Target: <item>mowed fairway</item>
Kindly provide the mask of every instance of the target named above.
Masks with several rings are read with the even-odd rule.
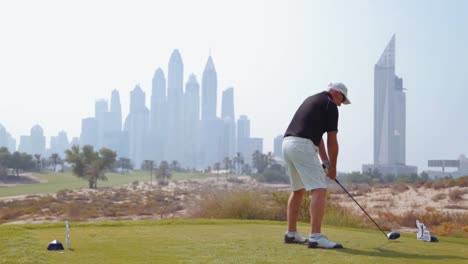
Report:
[[[395,241],[387,241],[381,232],[370,230],[343,229],[327,227],[323,230],[329,237],[343,243],[346,249],[338,250],[309,249],[304,245],[284,244],[282,240],[286,223],[267,221],[216,220],[175,220],[173,221],[135,221],[80,223],[71,223],[71,249],[61,252],[45,250],[51,240],[58,239],[65,244],[65,229],[62,224],[44,224],[19,226],[5,225],[0,226],[0,263],[302,263],[464,263],[468,263],[468,243],[467,239],[446,238],[442,237],[440,243],[429,243],[417,241],[414,234],[406,235]],[[300,231],[306,235],[308,231],[307,225],[300,225]]]
[[[29,184],[7,187],[0,187],[0,197],[34,194],[55,193],[61,190],[68,189],[88,188],[88,182],[85,180],[77,177],[70,172],[66,173],[39,173],[33,175],[45,181],[44,183]],[[128,174],[106,173],[108,181],[98,181],[98,188],[117,186],[131,183],[135,181],[150,182],[150,172],[133,172]],[[209,174],[197,173],[174,173],[171,178],[171,180],[198,179],[209,177]],[[153,184],[156,184],[156,180],[154,174],[152,177]]]

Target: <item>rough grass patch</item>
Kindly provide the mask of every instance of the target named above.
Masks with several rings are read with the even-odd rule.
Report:
[[[468,190],[464,190],[459,188],[455,188],[455,189],[450,190],[448,195],[450,200],[456,202],[463,200],[463,195],[467,193],[468,193]]]
[[[446,199],[447,195],[448,194],[443,193],[439,193],[431,197],[431,200],[435,202],[437,202],[441,200]]]

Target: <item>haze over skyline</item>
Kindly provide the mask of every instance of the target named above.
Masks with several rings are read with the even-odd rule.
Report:
[[[273,137],[283,133],[300,103],[308,96],[324,90],[330,81],[343,81],[348,87],[352,105],[341,107],[338,139],[340,144],[338,171],[360,170],[362,164],[372,162],[373,138],[373,69],[390,38],[396,33],[396,74],[403,78],[407,96],[407,123],[406,164],[419,166],[419,171],[427,168],[427,159],[456,159],[460,153],[468,154],[468,121],[466,108],[468,76],[464,62],[468,60],[468,19],[465,14],[468,9],[467,1],[343,1],[246,1],[226,2],[206,0],[202,1],[138,1],[122,3],[81,1],[74,4],[58,1],[0,3],[0,30],[3,36],[0,46],[0,122],[17,141],[36,124],[41,125],[48,139],[64,129],[70,138],[79,136],[82,117],[93,116],[95,100],[109,97],[113,89],[119,90],[122,102],[122,115],[127,116],[129,109],[130,92],[138,83],[146,94],[146,105],[150,106],[151,82],[155,70],[160,67],[167,71],[167,63],[172,50],[179,49],[184,60],[184,84],[193,72],[200,81],[207,57],[211,53],[218,72],[218,103],[223,89],[234,87],[236,115],[249,115],[252,136],[264,138],[264,152],[273,151]]]

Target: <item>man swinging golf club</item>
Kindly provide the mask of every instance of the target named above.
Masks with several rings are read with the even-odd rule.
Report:
[[[338,151],[337,135],[338,127],[338,107],[342,104],[350,104],[346,87],[342,82],[329,83],[328,90],[309,97],[302,103],[296,112],[285,133],[282,145],[283,154],[291,184],[292,190],[288,202],[287,214],[288,230],[284,238],[285,243],[308,243],[308,248],[343,248],[342,245],[331,241],[321,233],[321,226],[325,208],[326,196],[326,186],[325,175],[332,180],[336,179],[336,170]],[[297,222],[300,205],[306,191],[311,191],[310,215],[311,231],[308,239],[301,236],[297,231]],[[326,149],[322,137],[327,131],[327,141]],[[323,167],[318,158],[318,154],[322,161]]]

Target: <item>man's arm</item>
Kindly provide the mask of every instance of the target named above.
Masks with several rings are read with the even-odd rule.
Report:
[[[329,160],[325,147],[323,141],[323,139],[321,139],[319,146],[319,155],[321,159],[322,163],[328,162]]]
[[[338,146],[337,137],[337,133],[338,132],[334,131],[332,132],[328,132],[327,135],[327,146],[328,154],[330,165],[328,172],[328,177],[333,180],[337,179],[336,178],[336,170],[338,151],[339,147]]]

